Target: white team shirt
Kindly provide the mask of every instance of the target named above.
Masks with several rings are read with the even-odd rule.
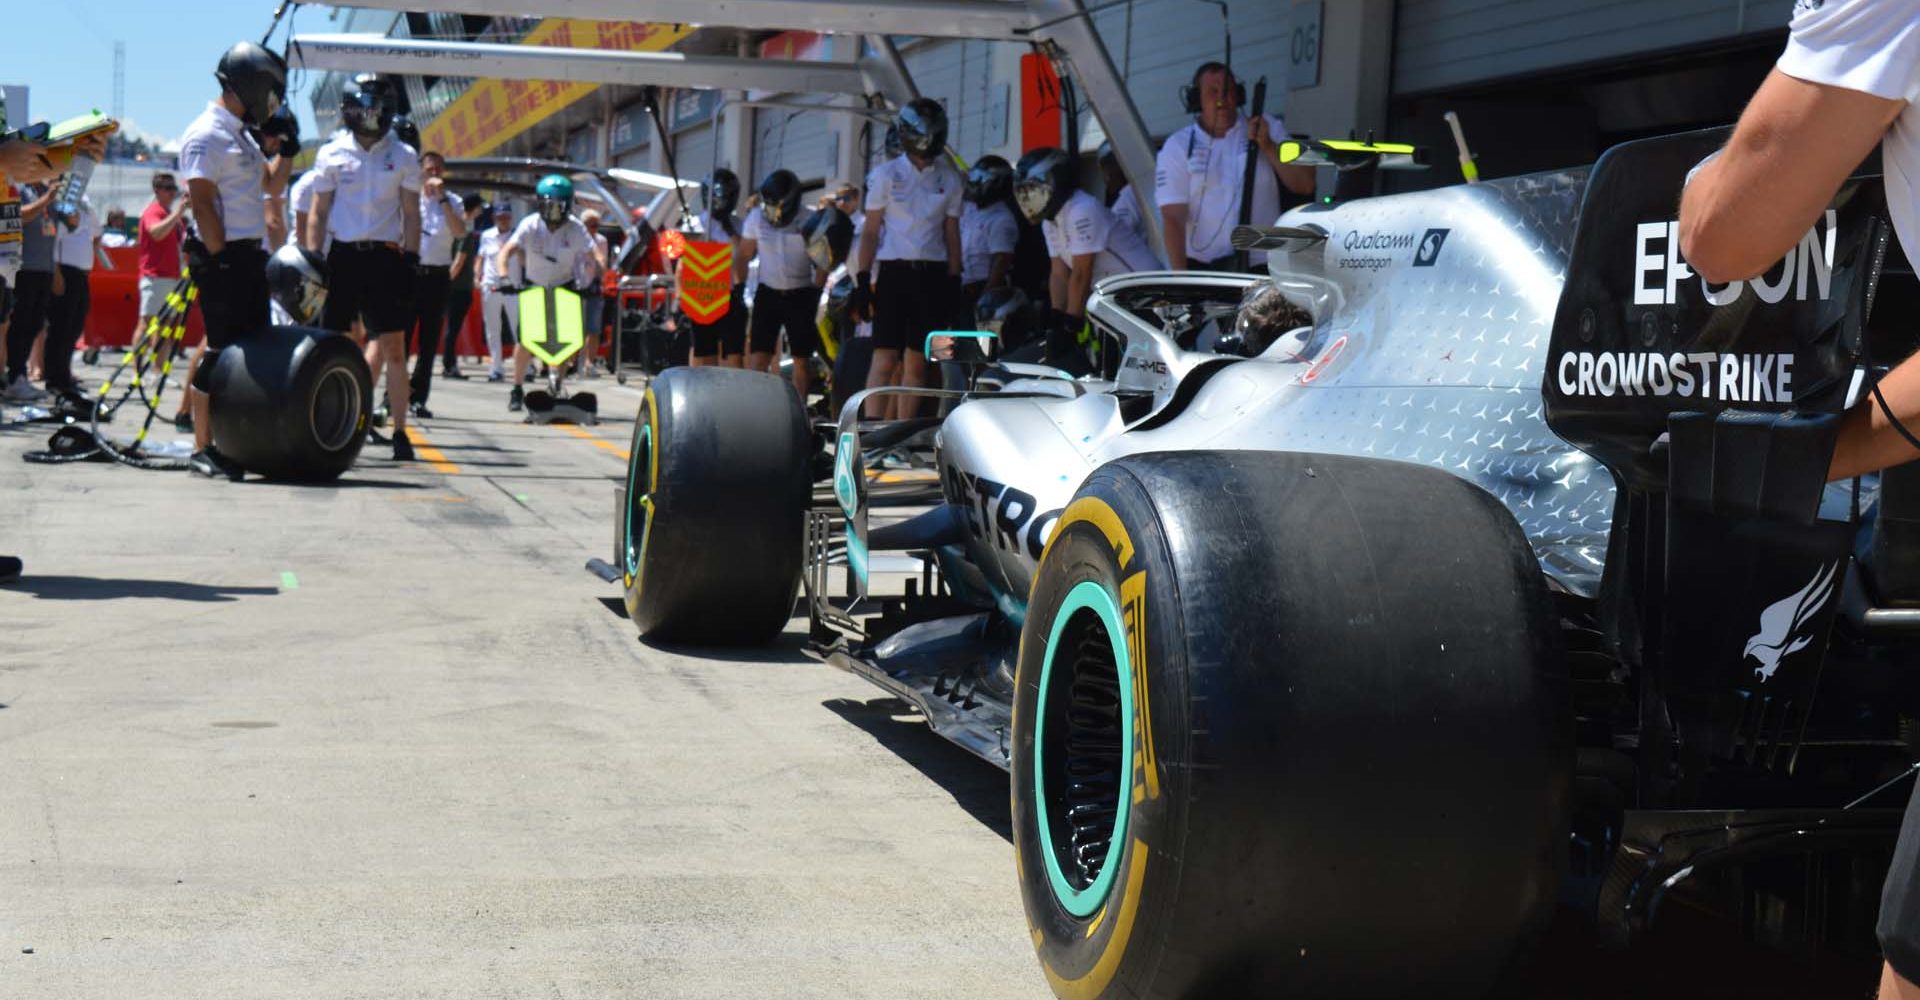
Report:
[[[747,216],[741,231],[742,239],[756,240],[758,267],[756,288],[770,288],[783,291],[809,287],[813,285],[812,264],[806,253],[806,241],[796,220],[783,227],[775,228],[757,205]]]
[[[482,233],[475,251],[480,259],[480,284],[485,291],[494,291],[503,287],[518,288],[525,285],[523,261],[517,257],[510,262],[509,272],[503,277],[496,264],[498,252],[511,234],[503,233],[496,225]]]
[[[983,208],[966,202],[960,220],[960,230],[962,253],[962,284],[970,284],[986,281],[990,275],[993,255],[998,254],[1011,254],[1015,252],[1019,236],[1018,225],[1010,207],[1002,201]]]
[[[449,215],[457,217],[461,211],[460,200],[444,189],[439,199],[428,198],[423,192],[420,197],[421,237],[419,252],[422,265],[446,267],[451,265],[456,241],[448,224]]]
[[[1116,225],[1111,212],[1093,196],[1084,190],[1076,190],[1061,207],[1053,219],[1041,223],[1051,258],[1071,265],[1073,257],[1085,254],[1097,254],[1094,262],[1093,277],[1095,281],[1114,275],[1157,269],[1159,265],[1143,240],[1123,227]]]
[[[416,197],[422,183],[418,159],[412,148],[388,134],[368,149],[362,148],[351,132],[342,132],[319,149],[311,172],[316,175],[314,194],[332,192],[334,201],[327,224],[333,238],[348,242],[400,242],[403,234],[402,197]]]
[[[69,229],[64,219],[57,221],[54,253],[56,264],[86,271],[93,270],[95,260],[94,237],[97,230],[96,219],[90,206],[83,203],[75,214],[76,228]]]
[[[520,249],[526,284],[541,287],[585,285],[593,267],[591,237],[576,217],[570,215],[559,228],[551,228],[537,214],[523,217],[506,242],[506,246]]]
[[[882,211],[884,224],[875,260],[943,261],[947,259],[944,223],[947,218],[958,219],[962,213],[963,178],[943,155],[924,169],[918,168],[905,153],[876,167],[869,177],[865,211]]]
[[[1142,243],[1152,247],[1147,235],[1147,230],[1142,218],[1138,201],[1135,197],[1133,186],[1129,184],[1122,187],[1116,199],[1109,209],[1114,218],[1115,224],[1130,230],[1138,236]]]
[[[1244,115],[1222,139],[1213,139],[1197,122],[1177,130],[1167,140],[1158,154],[1156,166],[1155,203],[1160,206],[1180,204],[1189,206],[1186,239],[1187,256],[1192,260],[1215,260],[1234,253],[1229,237],[1238,220],[1247,153],[1246,120]],[[1280,214],[1279,180],[1263,160],[1256,168],[1251,222],[1262,225],[1272,224]],[[1272,136],[1286,136],[1284,123],[1278,116],[1266,115]],[[1250,253],[1252,263],[1263,263],[1266,257],[1264,250]]]
[[[264,171],[268,160],[237,117],[215,101],[189,125],[182,138],[179,162],[181,180],[209,180],[218,189],[214,204],[228,242],[266,237],[264,191]]]
[[[1920,20],[1911,4],[1881,0],[1828,0],[1822,5],[1799,0],[1790,21],[1788,42],[1776,68],[1794,78],[1908,102],[1882,139],[1883,181],[1888,209],[1901,244],[1910,258],[1920,253]]]

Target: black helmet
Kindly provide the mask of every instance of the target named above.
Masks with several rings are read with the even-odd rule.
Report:
[[[1061,207],[1077,187],[1072,162],[1064,151],[1054,147],[1039,147],[1022,156],[1014,171],[1013,188],[1017,205],[1028,220],[1036,223],[1053,219]]]
[[[832,270],[846,260],[852,244],[853,226],[851,219],[836,207],[830,205],[811,214],[801,226],[808,255],[813,264],[824,273]]]
[[[243,122],[258,128],[278,109],[285,99],[287,74],[287,65],[280,56],[254,43],[240,42],[231,47],[220,59],[216,68],[216,78],[224,88],[235,95],[243,107]]]
[[[897,113],[895,120],[902,148],[907,153],[922,159],[930,159],[938,155],[945,149],[948,131],[948,120],[943,106],[933,99],[922,97],[911,101]]]
[[[276,251],[266,263],[265,274],[271,296],[292,318],[297,325],[309,326],[319,323],[327,295],[327,271],[325,262],[311,250],[289,243]]]
[[[969,171],[965,179],[964,196],[967,201],[982,207],[1004,201],[1011,195],[1013,172],[1011,167],[1004,158],[989,154],[980,158]]]
[[[418,128],[407,115],[397,115],[392,122],[393,134],[402,142],[419,152],[421,140]]]
[[[1116,165],[1117,161],[1111,139],[1104,139],[1098,147],[1096,157],[1098,164],[1104,169],[1111,165]]]
[[[799,179],[792,171],[782,168],[769,173],[759,187],[762,211],[767,221],[777,228],[785,226],[796,218],[801,200],[801,187]]]
[[[889,160],[899,157],[903,152],[898,124],[889,124],[885,132],[883,140],[883,149],[884,157]]]
[[[360,138],[375,141],[386,135],[394,123],[395,111],[390,88],[380,78],[363,75],[342,90],[340,106],[343,125]]]
[[[726,168],[717,168],[707,182],[704,192],[706,204],[709,212],[716,215],[727,215],[733,212],[738,203],[741,187],[737,174]]]

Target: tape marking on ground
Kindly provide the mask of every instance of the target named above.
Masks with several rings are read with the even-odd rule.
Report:
[[[630,459],[630,452],[614,443],[604,440],[577,426],[566,424],[556,425],[572,436],[588,442],[617,456],[624,461]]]
[[[296,575],[290,571],[282,571],[280,574],[280,585],[283,590],[293,590],[298,589],[299,583]]]
[[[459,467],[447,459],[443,452],[431,445],[426,438],[417,427],[409,427],[408,432],[418,457],[428,462],[435,470],[448,475],[457,475],[460,471]]]

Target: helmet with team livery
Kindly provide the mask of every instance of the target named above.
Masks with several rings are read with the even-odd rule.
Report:
[[[964,196],[967,201],[982,207],[1005,201],[1012,191],[1013,169],[1004,158],[989,154],[980,158],[969,171],[965,179]]]
[[[1077,183],[1071,160],[1063,150],[1051,147],[1039,147],[1023,155],[1013,171],[1013,185],[1015,201],[1027,219],[1035,223],[1051,220],[1075,189]]]
[[[306,326],[318,325],[328,292],[326,264],[318,255],[303,247],[288,243],[268,258],[265,268],[266,279],[271,296],[289,315],[296,324]]]
[[[551,174],[540,179],[535,189],[537,212],[541,219],[551,227],[558,227],[567,221],[573,205],[575,192],[573,182],[563,175]]]

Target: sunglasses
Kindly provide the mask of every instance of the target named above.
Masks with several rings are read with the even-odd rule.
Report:
[[[157,184],[153,186],[156,191],[177,191],[179,187],[175,184],[169,184]]]

